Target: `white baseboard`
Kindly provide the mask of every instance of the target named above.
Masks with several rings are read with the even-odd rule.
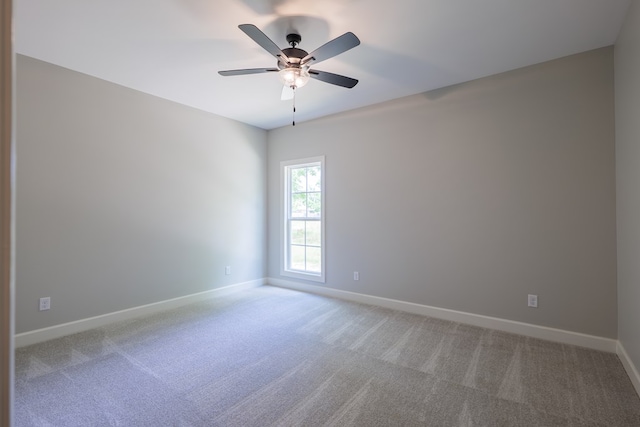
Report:
[[[98,316],[88,318],[40,329],[14,335],[14,344],[15,348],[22,347],[103,326],[115,322],[134,318],[154,313],[179,307],[188,304],[200,301],[250,288],[261,286],[265,284],[265,278],[240,283],[180,297],[127,309]]]
[[[621,361],[638,395],[640,395],[640,374],[625,349],[623,345],[618,340],[617,349],[617,354]]]
[[[483,327],[526,336],[579,346],[618,354],[637,389],[640,394],[640,378],[638,372],[621,345],[617,340],[536,325],[419,304],[362,294],[287,280],[272,278],[263,278],[150,304],[32,331],[16,334],[14,343],[16,348],[29,345],[107,325],[114,322],[131,319],[238,291],[267,284],[279,287],[291,289],[372,305]]]
[[[616,353],[617,340],[558,329],[520,322],[452,310],[362,294],[287,280],[272,278],[267,278],[267,284],[336,298],[361,303],[383,307],[452,321],[551,341],[574,345],[612,353]]]

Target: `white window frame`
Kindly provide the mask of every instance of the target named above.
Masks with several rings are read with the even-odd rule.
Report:
[[[280,252],[282,256],[280,270],[281,275],[294,278],[325,283],[326,267],[325,257],[326,249],[325,239],[326,219],[325,212],[326,200],[325,196],[326,192],[325,181],[325,156],[317,156],[308,158],[286,161],[282,161],[280,169],[281,207],[281,250]],[[321,173],[320,182],[321,211],[319,220],[321,225],[321,269],[320,273],[305,271],[290,269],[289,242],[291,213],[290,204],[291,197],[290,190],[290,169],[311,166],[319,165]],[[307,220],[317,220],[314,218],[301,218]]]

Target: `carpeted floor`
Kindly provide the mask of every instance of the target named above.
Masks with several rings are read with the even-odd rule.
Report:
[[[20,349],[16,353],[16,426],[424,426],[640,426],[640,400],[616,355],[476,327],[272,287],[264,286],[148,317],[123,322]]]

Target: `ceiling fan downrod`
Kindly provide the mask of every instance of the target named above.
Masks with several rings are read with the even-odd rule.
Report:
[[[301,40],[301,36],[295,33],[291,33],[286,36],[287,43],[292,47],[290,48],[296,48],[297,45],[300,44]]]

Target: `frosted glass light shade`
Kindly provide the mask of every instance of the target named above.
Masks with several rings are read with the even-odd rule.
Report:
[[[284,85],[288,87],[292,87],[299,88],[305,85],[309,80],[309,74],[307,70],[303,68],[286,68],[279,71],[280,78]]]

